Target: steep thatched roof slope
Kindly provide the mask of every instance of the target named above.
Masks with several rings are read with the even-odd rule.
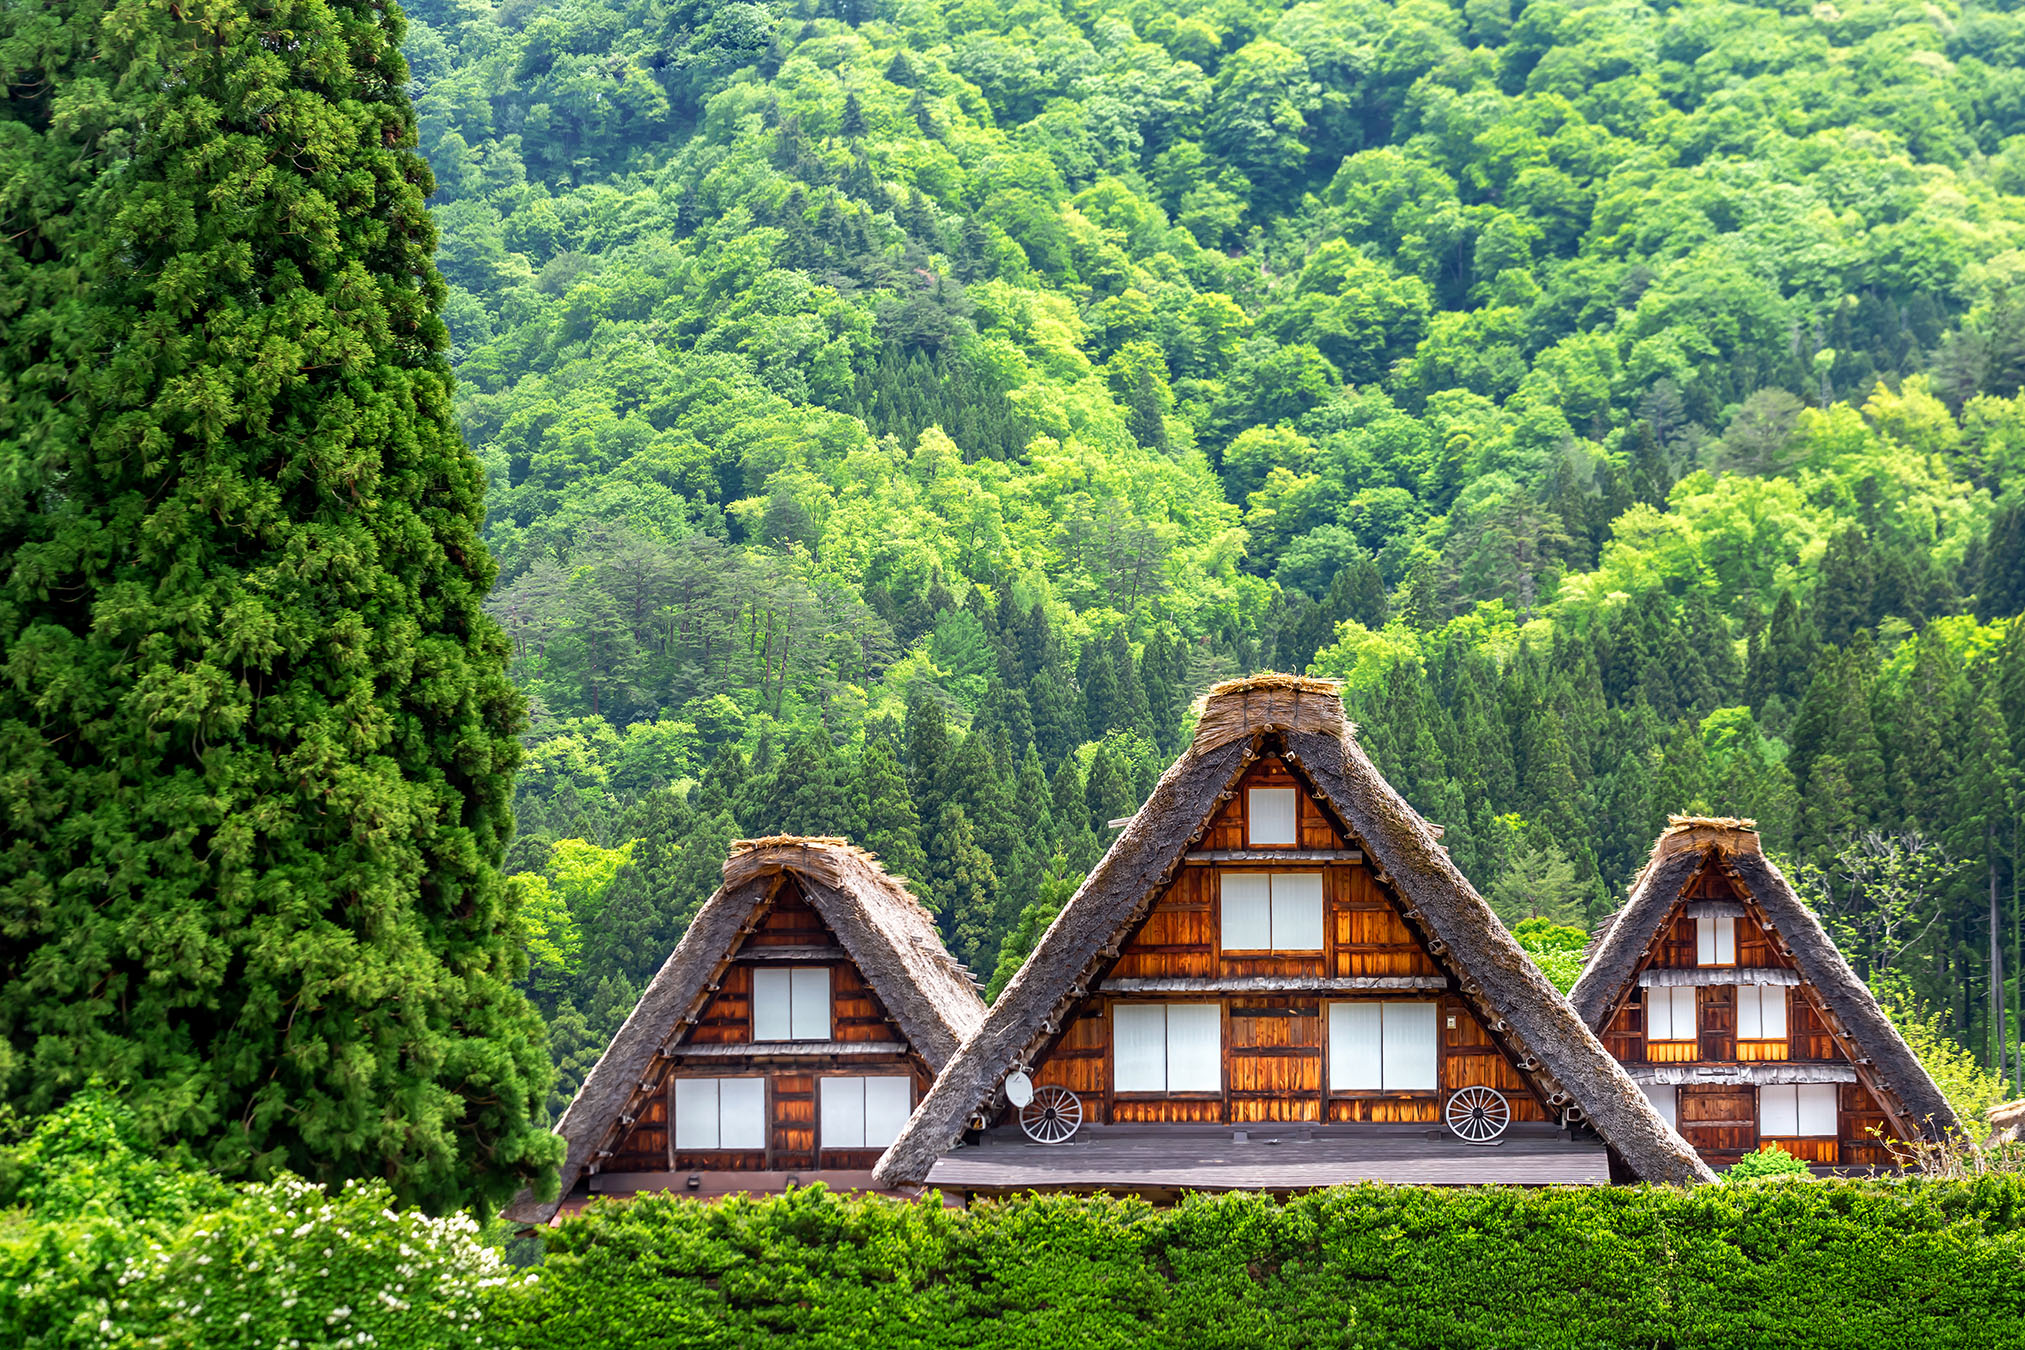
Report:
[[[1954,1114],[1939,1090],[1811,910],[1799,898],[1784,875],[1763,853],[1754,821],[1674,815],[1632,888],[1629,899],[1594,948],[1569,998],[1584,1022],[1600,1031],[1637,976],[1648,948],[1688,887],[1706,866],[1719,866],[1750,896],[1783,941],[1802,979],[1815,990],[1839,1027],[1838,1035],[1861,1068],[1868,1060],[1867,1080],[1905,1130],[1959,1128]]]
[[[937,1072],[983,1021],[986,1008],[968,974],[943,947],[931,918],[901,882],[884,871],[874,856],[838,838],[778,836],[735,843],[723,867],[723,883],[699,912],[577,1094],[556,1128],[569,1144],[560,1177],[560,1194],[567,1195],[599,1148],[604,1148],[659,1050],[707,996],[709,985],[738,949],[759,906],[771,897],[783,877],[792,875],[922,1059]],[[558,1201],[543,1202],[524,1191],[507,1214],[518,1220],[541,1223],[554,1214]]]
[[[1269,675],[1219,685],[1204,700],[1194,740],[1060,914],[975,1034],[950,1063],[874,1173],[886,1185],[919,1184],[976,1112],[997,1103],[1005,1074],[1025,1065],[1068,1010],[1084,996],[1112,945],[1152,906],[1247,765],[1270,747],[1296,768],[1350,830],[1467,996],[1495,1022],[1552,1097],[1577,1106],[1626,1163],[1651,1181],[1710,1181],[1712,1175],[1575,1015],[1436,843],[1435,833],[1382,778],[1355,740],[1333,682]]]

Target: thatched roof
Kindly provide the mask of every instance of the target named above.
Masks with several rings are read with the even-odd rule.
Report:
[[[1265,675],[1217,686],[1206,698],[1193,740],[1040,940],[1033,954],[993,1006],[982,1028],[959,1050],[874,1172],[883,1185],[919,1185],[976,1113],[999,1104],[1004,1075],[1027,1064],[1082,998],[1120,940],[1159,898],[1248,765],[1267,752],[1280,755],[1349,829],[1433,952],[1555,1105],[1574,1105],[1630,1167],[1650,1181],[1710,1181],[1713,1174],[1658,1114],[1453,865],[1431,827],[1387,784],[1355,739],[1333,682]]]
[[[568,1195],[597,1151],[609,1146],[626,1106],[640,1092],[651,1063],[688,1017],[697,1011],[751,929],[756,913],[791,875],[930,1070],[939,1071],[984,1018],[985,1007],[968,973],[943,947],[931,917],[899,880],[885,872],[873,855],[839,838],[777,836],[736,842],[723,867],[723,884],[705,903],[555,1127],[568,1143],[558,1195]],[[506,1213],[517,1221],[546,1222],[560,1201],[541,1201],[525,1191]]]
[[[1770,923],[1806,985],[1811,987],[1830,1016],[1830,1028],[1898,1128],[1925,1133],[1960,1128],[1952,1109],[1870,992],[1839,951],[1816,915],[1801,901],[1782,872],[1764,855],[1753,820],[1673,815],[1632,887],[1629,898],[1593,950],[1569,998],[1587,1025],[1600,1031],[1628,993],[1651,945],[1693,881],[1710,865],[1722,869]]]

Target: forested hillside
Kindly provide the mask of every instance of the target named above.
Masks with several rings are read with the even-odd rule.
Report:
[[[918,882],[956,952],[983,975],[1016,960],[1181,742],[1188,700],[1214,678],[1268,667],[1339,675],[1374,753],[1503,913],[1587,924],[1615,903],[1670,809],[1756,815],[1870,973],[1892,967],[1990,1056],[1992,962],[2014,974],[2025,692],[2025,582],[2025,17],[1956,3],[1687,4],[1182,0],[848,0],[700,5],[674,0],[414,0],[406,45],[436,197],[462,425],[489,473],[487,534],[502,569],[492,600],[535,710],[510,856],[532,914],[533,991],[553,1023],[561,1104],[710,886],[729,838],[776,830],[849,833]]]

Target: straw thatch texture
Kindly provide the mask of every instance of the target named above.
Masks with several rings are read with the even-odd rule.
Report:
[[[1275,675],[1219,686],[1208,695],[1194,740],[1055,921],[973,1038],[963,1045],[874,1172],[883,1185],[918,1185],[976,1112],[995,1102],[1003,1078],[1053,1032],[1123,936],[1157,899],[1243,770],[1262,750],[1277,749],[1337,813],[1431,939],[1438,959],[1541,1065],[1534,1074],[1579,1107],[1621,1159],[1649,1181],[1711,1181],[1712,1175],[1581,1022],[1448,859],[1431,828],[1388,785],[1353,738],[1334,684]]]
[[[1782,872],[1763,854],[1754,822],[1737,819],[1675,816],[1656,842],[1653,853],[1569,995],[1584,1023],[1600,1030],[1619,1005],[1644,962],[1648,946],[1681,901],[1682,893],[1706,866],[1720,866],[1750,897],[1786,946],[1803,982],[1813,990],[1838,1024],[1854,1060],[1870,1062],[1866,1076],[1885,1107],[1905,1130],[1927,1134],[1960,1127],[1951,1107],[1815,915],[1799,898]]]
[[[886,873],[873,855],[835,838],[779,836],[735,843],[723,869],[723,883],[699,912],[555,1127],[568,1143],[557,1195],[567,1195],[610,1135],[657,1054],[707,993],[707,986],[733,956],[758,908],[771,898],[784,876],[792,875],[922,1059],[937,1072],[984,1019],[985,1007],[968,975],[942,945],[931,918],[900,881]],[[519,1222],[546,1222],[558,1208],[559,1200],[542,1201],[523,1191],[506,1213]]]

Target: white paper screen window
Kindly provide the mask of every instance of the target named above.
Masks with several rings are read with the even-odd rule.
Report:
[[[1381,1005],[1374,1002],[1343,1002],[1330,1004],[1329,1041],[1330,1086],[1332,1090],[1377,1090],[1383,1086],[1383,1063],[1381,1033]]]
[[[1697,919],[1697,957],[1699,965],[1732,965],[1736,964],[1735,945],[1735,919],[1731,917],[1702,917]]]
[[[720,1136],[718,1086],[717,1079],[676,1079],[674,1100],[676,1148],[680,1151],[717,1149]]]
[[[1247,809],[1249,844],[1256,846],[1289,846],[1296,843],[1296,790],[1291,788],[1255,788],[1249,790]]]
[[[720,1131],[719,1148],[757,1151],[766,1147],[765,1088],[764,1080],[759,1078],[718,1079]]]
[[[819,1079],[821,1148],[828,1149],[884,1148],[896,1138],[911,1112],[911,1085],[906,1077],[854,1077]]]
[[[1119,1004],[1113,1010],[1115,1090],[1122,1092],[1213,1092],[1221,1090],[1221,1009],[1219,1004],[1194,1003],[1190,1004]]]
[[[677,1151],[754,1150],[765,1148],[764,1080],[757,1078],[726,1079],[676,1079],[674,1110]]]
[[[1667,987],[1654,986],[1647,989],[1648,1022],[1647,1041],[1687,1041],[1697,1038],[1695,988],[1685,986]]]
[[[1737,986],[1738,1017],[1737,1034],[1741,1040],[1783,1040],[1787,1038],[1787,995],[1784,986]]]
[[[1802,1084],[1798,1085],[1768,1085],[1759,1090],[1759,1127],[1761,1135],[1768,1137],[1834,1137],[1838,1128],[1837,1104],[1838,1090],[1835,1084]]]
[[[753,1040],[758,1041],[804,1040],[823,1041],[830,1039],[830,973],[827,967],[759,968],[753,975]]]
[[[1323,878],[1320,872],[1274,874],[1271,878],[1272,948],[1281,951],[1320,951],[1323,946]]]
[[[1430,1002],[1344,1003],[1330,1004],[1329,1032],[1330,1090],[1426,1091],[1434,1089],[1437,1081],[1436,1005]]]
[[[903,1076],[865,1078],[865,1131],[866,1147],[884,1148],[896,1140],[913,1112],[911,1079]]]
[[[1805,1084],[1796,1086],[1796,1101],[1799,1136],[1832,1137],[1838,1133],[1838,1087],[1833,1084]]]
[[[819,1080],[820,1142],[824,1149],[860,1149],[865,1147],[865,1080],[861,1078],[825,1078]]]
[[[1164,1004],[1118,1004],[1113,1007],[1114,1088],[1121,1092],[1157,1092],[1166,1090],[1166,1029]]]
[[[1323,946],[1322,873],[1263,873],[1231,872],[1220,874],[1221,918],[1221,947],[1226,951],[1321,951]]]
[[[1172,1092],[1213,1092],[1221,1090],[1221,1006],[1210,1002],[1166,1005],[1167,1089]]]
[[[1643,1086],[1643,1091],[1659,1115],[1671,1126],[1677,1127],[1677,1089],[1671,1085],[1648,1084]]]
[[[1272,946],[1271,877],[1264,873],[1248,872],[1221,873],[1221,944],[1224,949],[1237,951],[1270,950]]]
[[[1430,1003],[1385,1003],[1382,1031],[1384,1059],[1384,1087],[1388,1090],[1422,1091],[1436,1088],[1436,1006]]]
[[[1767,1085],[1759,1089],[1759,1131],[1762,1136],[1775,1137],[1793,1137],[1799,1134],[1796,1086],[1792,1085]]]

